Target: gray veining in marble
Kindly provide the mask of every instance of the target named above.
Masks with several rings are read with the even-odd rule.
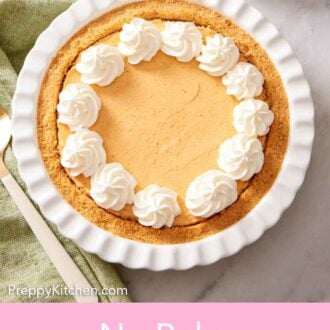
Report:
[[[285,212],[279,224],[270,230],[256,243],[242,250],[239,254],[206,267],[198,267],[185,272],[169,271],[158,273],[145,270],[132,270],[117,266],[135,301],[207,301],[330,301],[330,202],[329,198],[330,178],[330,47],[330,0],[249,0],[248,2],[257,8],[277,26],[283,35],[289,42],[303,65],[307,78],[310,83],[316,108],[316,135],[311,164],[304,184],[291,207]]]

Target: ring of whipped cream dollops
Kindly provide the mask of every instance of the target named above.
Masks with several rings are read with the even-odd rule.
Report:
[[[72,133],[68,138],[61,154],[61,163],[69,172],[73,176],[83,175],[91,178],[90,196],[102,208],[120,211],[128,204],[133,204],[133,214],[137,217],[140,224],[154,228],[169,227],[173,225],[175,217],[181,214],[176,193],[170,189],[153,184],[138,192],[134,191],[137,183],[134,177],[119,163],[106,164],[106,156],[101,135],[88,129],[96,122],[101,106],[101,101],[90,84],[105,86],[110,84],[124,72],[124,56],[130,64],[135,65],[142,61],[150,61],[159,50],[183,63],[196,59],[199,63],[199,68],[212,76],[221,77],[227,93],[241,102],[233,109],[233,122],[237,134],[223,143],[219,149],[218,163],[219,169],[208,171],[195,178],[186,191],[185,205],[192,215],[207,218],[223,210],[236,201],[238,196],[236,180],[248,181],[255,174],[260,172],[264,162],[263,147],[257,137],[267,134],[274,119],[274,115],[266,102],[254,98],[262,93],[264,78],[260,71],[252,64],[239,61],[239,50],[232,39],[216,34],[212,37],[207,37],[204,45],[201,32],[193,22],[166,22],[164,30],[160,31],[153,23],[140,18],[134,18],[129,24],[125,24],[120,34],[120,42],[117,47],[104,44],[93,45],[82,53],[76,69],[81,75],[81,83],[68,85],[60,94],[57,109],[59,122],[68,126]]]

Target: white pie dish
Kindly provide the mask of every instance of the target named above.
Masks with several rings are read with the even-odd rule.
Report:
[[[288,149],[280,172],[270,191],[265,195],[256,207],[237,223],[221,232],[196,242],[170,245],[160,245],[143,243],[115,236],[95,226],[75,211],[59,194],[47,173],[40,155],[36,134],[36,104],[43,77],[53,56],[72,35],[90,21],[124,2],[111,0],[79,0],[56,19],[39,37],[36,44],[27,57],[19,77],[13,103],[13,139],[14,151],[18,161],[19,170],[28,188],[31,197],[38,203],[43,214],[56,225],[64,236],[73,240],[82,248],[98,255],[106,261],[121,263],[130,268],[147,268],[153,270],[176,269],[187,269],[196,265],[209,264],[237,252],[244,246],[258,239],[264,231],[276,223],[285,209],[289,206],[303,181],[310,158],[314,132],[314,111],[309,89],[301,67],[288,44],[279,34],[275,27],[270,23],[256,10],[240,0],[234,2],[229,0],[201,0],[197,2],[217,10],[234,21],[253,36],[267,52],[280,74],[289,99],[290,117],[290,132]]]

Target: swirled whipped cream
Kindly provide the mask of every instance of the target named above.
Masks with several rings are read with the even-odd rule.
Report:
[[[61,153],[61,163],[64,168],[68,169],[71,175],[75,177],[82,174],[86,177],[93,175],[97,170],[99,166],[105,163],[106,159],[106,154],[103,145],[103,140],[98,133],[91,131],[84,127],[68,137],[65,145]]]
[[[229,37],[224,37],[219,34],[216,34],[212,37],[206,37],[206,45],[202,45],[202,53],[197,59],[200,63],[199,68],[205,71],[212,76],[220,76],[224,75],[227,71],[231,70],[237,63],[239,58],[239,50],[232,39]]]
[[[217,170],[210,170],[195,178],[194,181],[189,186],[186,194],[185,203],[186,206],[192,215],[207,218],[221,211],[236,201],[237,197],[237,182],[221,171]]]
[[[161,45],[161,36],[160,32],[154,24],[141,18],[135,18],[129,23],[124,25],[122,30],[120,34],[120,43],[118,47],[121,54],[127,56],[129,64],[137,64],[143,60],[146,61],[150,61],[160,49]]]
[[[91,178],[91,187],[90,194],[94,201],[101,207],[105,209],[110,209],[116,211],[122,210],[126,204],[132,204],[134,196],[134,189],[137,183],[134,177],[119,163],[109,163],[100,167]]]
[[[247,98],[252,98],[256,96],[259,96],[262,92],[264,81],[263,75],[261,73],[255,66],[249,63],[244,62],[240,62],[230,71],[225,75],[222,79],[223,84],[227,87],[227,94],[235,96],[239,100]]]
[[[260,172],[264,162],[264,156],[261,142],[256,138],[241,134],[238,134],[233,137],[228,139],[220,146],[219,151],[218,164],[221,169],[232,178],[235,180],[247,181],[256,173]]]
[[[235,128],[238,133],[242,133],[246,135],[253,136],[262,136],[267,134],[272,123],[274,119],[274,115],[272,111],[270,111],[267,103],[263,101],[254,99],[249,99],[241,102],[234,108],[233,115],[234,118],[233,123]]]
[[[124,72],[124,62],[122,57],[116,47],[111,46],[106,44],[99,44],[89,48],[83,52],[82,51],[80,62],[76,65],[76,69],[81,75],[81,81],[87,84],[96,84],[103,87],[108,85]]]
[[[59,95],[59,102],[57,106],[58,116],[58,122],[67,125],[71,131],[75,131],[85,127],[86,128],[90,127],[96,122],[101,105],[101,100],[92,88],[88,85],[81,83],[75,84],[69,84]]]
[[[137,217],[140,224],[158,229],[164,226],[170,227],[173,225],[175,217],[181,214],[180,208],[177,202],[177,194],[173,191],[171,189],[160,187],[156,184],[152,184],[145,188],[144,190],[140,191],[135,195],[134,199],[133,214]]]
[[[202,48],[202,34],[194,23],[190,22],[165,22],[165,29],[162,33],[162,41],[163,43],[161,49],[164,53],[170,56],[176,57],[178,61],[183,62],[189,62],[195,57],[199,56]]]

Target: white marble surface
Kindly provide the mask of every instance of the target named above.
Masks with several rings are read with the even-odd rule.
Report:
[[[244,249],[238,254],[209,266],[195,268],[185,272],[169,271],[158,273],[145,270],[132,270],[117,266],[134,301],[207,301],[330,301],[330,202],[329,198],[330,180],[330,21],[330,0],[247,0],[250,4],[256,7],[278,27],[284,37],[289,41],[301,62],[311,86],[316,109],[316,134],[311,164],[304,184],[291,207],[284,214],[279,224],[270,230],[256,243]]]

